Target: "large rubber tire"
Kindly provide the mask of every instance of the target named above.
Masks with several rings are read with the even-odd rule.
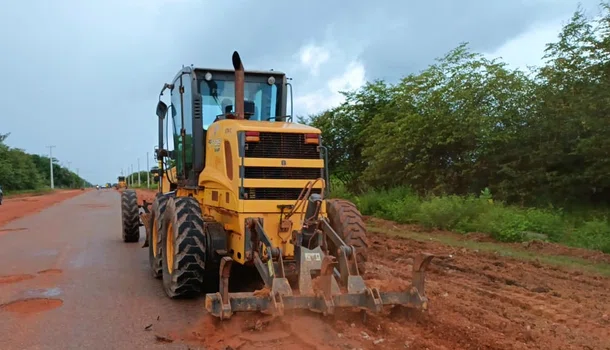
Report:
[[[199,204],[193,197],[177,197],[168,199],[163,217],[162,252],[162,270],[164,290],[170,298],[191,297],[200,295],[204,287],[206,242],[203,228],[204,224]]]
[[[138,242],[140,237],[139,229],[140,225],[139,211],[137,203],[137,196],[135,191],[132,190],[126,191],[121,194],[122,225],[122,236],[124,242]]]
[[[149,260],[152,276],[159,279],[162,278],[162,260],[161,237],[163,219],[163,214],[170,196],[166,194],[157,194],[157,195],[152,205],[150,217],[150,224],[149,226],[151,231],[148,236],[149,242],[148,241]]]
[[[365,264],[368,259],[368,243],[366,235],[366,228],[361,214],[354,204],[346,200],[338,199],[331,199],[326,201],[328,217],[331,226],[343,240],[347,245],[352,246],[356,249],[356,260],[358,264],[358,268],[361,275],[364,275],[366,269]],[[332,242],[328,241],[331,253],[336,254],[337,249]]]

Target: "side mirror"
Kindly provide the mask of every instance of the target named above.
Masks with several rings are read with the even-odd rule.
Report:
[[[164,119],[168,109],[168,107],[163,101],[159,101],[156,108],[156,114],[160,119]]]

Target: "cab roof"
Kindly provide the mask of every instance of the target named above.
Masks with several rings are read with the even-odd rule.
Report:
[[[234,74],[235,70],[231,69],[217,68],[203,68],[199,67],[185,66],[177,73],[172,81],[174,81],[180,76],[184,74],[196,73],[197,74],[205,74],[205,72],[213,72],[229,74]],[[245,70],[244,72],[246,76],[251,75],[266,75],[283,76],[287,75],[284,72],[272,70],[267,71],[261,70]]]

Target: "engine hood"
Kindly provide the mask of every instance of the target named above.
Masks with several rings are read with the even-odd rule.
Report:
[[[252,121],[246,120],[234,120],[228,119],[215,122],[207,130],[213,134],[224,133],[224,134],[232,132],[247,131],[271,132],[290,133],[303,133],[320,134],[321,132],[319,129],[302,124],[283,122]]]

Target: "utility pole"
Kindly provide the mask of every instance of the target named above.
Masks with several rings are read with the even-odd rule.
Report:
[[[133,187],[134,183],[133,172],[134,172],[133,169],[133,164],[129,165],[131,166],[130,177],[131,178],[130,181]]]
[[[147,152],[146,155],[146,160],[147,178],[147,188],[150,189],[150,176],[149,159],[149,152]]]
[[[65,162],[67,163],[67,169],[70,173],[70,168],[71,162],[67,161],[69,162]],[[76,185],[74,183],[70,183],[70,186],[71,188]]]
[[[138,175],[138,186],[141,186],[141,180],[140,175],[141,177],[141,173],[140,169],[141,171],[140,165],[139,158],[137,158]]]
[[[52,149],[57,146],[51,145],[46,147],[50,148],[49,149],[50,167],[50,185],[51,189],[54,189],[54,181],[53,168],[53,164]]]

